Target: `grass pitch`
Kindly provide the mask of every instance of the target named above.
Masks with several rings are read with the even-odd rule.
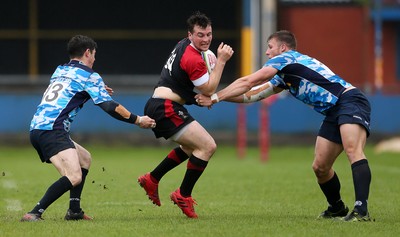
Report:
[[[25,212],[29,211],[42,196],[50,184],[60,177],[52,165],[42,164],[32,147],[0,147],[0,237],[37,236],[173,236],[303,236],[400,236],[400,186],[398,182],[400,175],[400,156],[396,154],[374,154],[371,147],[366,148],[366,152],[372,171],[372,181],[369,202],[370,215],[377,221],[369,223],[345,223],[329,220],[316,220],[317,215],[326,208],[326,201],[316,182],[311,166],[313,155],[313,147],[271,147],[270,160],[264,163],[260,162],[257,148],[249,148],[246,159],[237,159],[235,147],[219,147],[203,175],[195,187],[193,196],[199,204],[195,207],[200,219],[188,219],[169,199],[169,194],[180,186],[185,170],[185,165],[179,166],[162,179],[159,190],[162,206],[157,208],[149,201],[136,181],[138,176],[153,169],[173,147],[152,147],[144,148],[120,146],[111,147],[99,146],[85,146],[93,155],[93,163],[88,176],[82,198],[82,206],[86,213],[94,217],[94,221],[81,221],[65,222],[63,218],[68,207],[68,194],[51,205],[43,215],[44,221],[37,223],[22,223],[18,221]],[[342,184],[342,197],[346,204],[352,207],[354,200],[354,194],[350,167],[346,158],[343,154],[336,162],[335,167]]]

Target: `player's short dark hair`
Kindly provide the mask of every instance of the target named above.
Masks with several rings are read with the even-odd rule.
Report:
[[[195,26],[196,25],[200,26],[201,28],[205,28],[210,25],[212,24],[211,20],[204,14],[198,11],[195,12],[195,13],[190,16],[187,20],[187,23],[188,31],[192,33]]]
[[[289,31],[285,30],[281,30],[274,33],[269,36],[268,40],[269,42],[272,38],[276,38],[278,41],[283,42],[290,48],[294,50],[296,50],[297,46],[297,42],[295,37],[293,33]]]
[[[92,52],[93,50],[97,49],[97,43],[91,38],[87,36],[80,35],[76,35],[70,39],[67,46],[67,50],[70,58],[81,57],[83,56],[84,52],[88,49]]]

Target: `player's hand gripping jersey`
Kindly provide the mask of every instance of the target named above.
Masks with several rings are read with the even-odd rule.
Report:
[[[190,45],[190,40],[187,37],[178,43],[175,47],[161,72],[161,78],[157,85],[157,88],[161,86],[170,88],[174,92],[184,99],[186,105],[197,104],[194,97],[197,93],[193,91],[195,86],[200,86],[209,80],[209,76],[207,67],[202,57],[200,52]]]
[[[351,84],[345,81],[340,77],[332,72],[329,68],[317,60],[293,50],[291,50],[272,58],[266,62],[264,66],[270,66],[278,70],[277,75],[270,81],[273,85],[287,90],[295,97],[299,100],[312,107],[316,111],[325,115],[325,111],[335,105],[339,97],[345,89],[352,86]]]
[[[69,132],[70,126],[76,115],[83,106],[91,97],[95,105],[107,101],[111,101],[112,99],[106,90],[104,83],[99,74],[95,72],[90,68],[82,64],[78,61],[73,60],[67,64],[61,65],[57,67],[50,80],[50,84],[44,94],[30,125],[30,130],[38,129],[43,130],[48,130],[63,129]]]

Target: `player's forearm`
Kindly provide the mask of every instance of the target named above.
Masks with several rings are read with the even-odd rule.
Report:
[[[250,90],[243,94],[235,97],[226,98],[225,101],[236,103],[250,103],[259,101],[264,99],[270,96],[280,92],[282,90],[272,85],[270,81],[259,86],[254,87]]]
[[[251,84],[244,78],[239,78],[227,87],[218,92],[213,94],[211,97],[212,101],[213,99],[213,104],[223,100],[228,101],[237,100],[234,98],[242,96],[245,93],[251,89]]]
[[[228,100],[232,98],[232,97],[236,97],[245,93],[252,89],[254,86],[259,85],[263,83],[267,83],[277,72],[277,69],[270,67],[264,67],[249,75],[240,78],[236,80],[227,87],[217,93],[215,93],[211,96],[212,101],[215,103],[221,100]]]
[[[126,109],[125,107],[120,104],[115,108],[116,113],[117,112],[122,117],[126,119],[130,117],[131,113],[131,112]]]
[[[99,105],[103,110],[116,119],[129,123],[134,124],[138,124],[139,116],[133,114],[129,111],[123,106],[114,101],[107,101],[100,104]]]
[[[268,82],[258,86],[254,87],[243,95],[243,103],[250,103],[254,102],[259,101],[268,97],[276,93],[274,90],[275,87],[268,81]]]
[[[222,75],[226,62],[225,62],[221,60],[217,60],[217,62],[213,70],[210,75],[209,81],[208,82],[208,86],[204,89],[206,90],[202,90],[202,94],[209,96],[211,96],[216,91],[221,79]]]
[[[235,103],[245,103],[244,100],[244,95],[239,95],[239,96],[228,98],[223,101],[225,101]]]

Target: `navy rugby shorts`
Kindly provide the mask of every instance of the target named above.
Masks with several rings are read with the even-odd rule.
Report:
[[[369,102],[366,96],[358,89],[356,88],[343,93],[340,97],[336,105],[328,110],[326,113],[326,116],[321,125],[318,135],[338,144],[342,144],[339,126],[343,124],[359,124],[365,128],[368,137],[370,133],[370,121],[371,107]]]
[[[74,144],[70,137],[69,133],[63,130],[31,130],[30,133],[30,139],[31,143],[36,150],[42,162],[51,163],[50,158],[55,155],[64,150],[71,148],[75,148]]]
[[[190,123],[194,121],[194,119],[188,112],[186,108],[182,105],[173,101],[166,99],[154,98],[150,98],[147,102],[144,109],[144,114],[154,119],[157,125],[152,130],[157,138],[164,137],[166,140],[175,134],[184,127]]]

